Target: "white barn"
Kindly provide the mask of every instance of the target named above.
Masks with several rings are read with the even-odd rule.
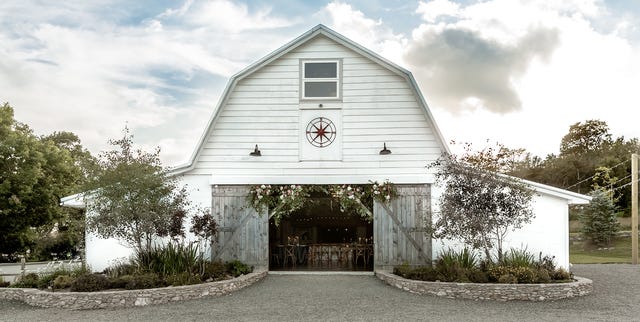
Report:
[[[222,226],[214,256],[224,259],[238,259],[259,267],[272,267],[283,258],[272,256],[289,235],[305,236],[309,243],[327,244],[362,238],[373,238],[372,268],[387,269],[402,263],[421,264],[437,256],[441,249],[456,244],[450,241],[431,240],[424,226],[430,221],[440,191],[434,185],[434,177],[425,166],[439,158],[448,148],[411,73],[322,25],[318,25],[260,60],[231,77],[192,156],[187,163],[172,170],[188,186],[193,203],[210,208]],[[251,184],[299,184],[303,185],[360,184],[390,180],[398,188],[399,196],[392,204],[390,213],[378,203],[374,204],[372,225],[352,219],[341,223],[332,207],[306,209],[297,219],[285,220],[279,228],[269,223],[269,217],[247,206],[246,197]],[[529,251],[553,255],[560,266],[569,267],[568,220],[568,204],[588,203],[589,197],[537,183],[528,182],[536,192],[533,205],[536,217],[532,223],[508,236],[507,247],[527,247]],[[87,261],[94,270],[102,270],[112,259],[128,255],[129,250],[113,241],[89,236],[87,240]],[[62,204],[81,206],[77,199],[67,197]]]

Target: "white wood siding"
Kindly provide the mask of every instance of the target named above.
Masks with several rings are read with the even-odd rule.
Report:
[[[426,174],[425,166],[440,156],[441,150],[424,112],[407,81],[402,77],[347,48],[320,35],[239,81],[224,105],[196,161],[192,174],[213,174],[213,184],[217,177],[243,177],[245,184],[252,177],[271,176],[288,178],[297,183],[309,183],[304,177],[316,177],[312,183],[318,183],[318,176],[346,176],[344,182],[349,182],[348,175],[369,176],[373,179],[391,178],[397,175],[416,178]],[[343,97],[342,102],[329,101],[304,102],[305,106],[322,104],[327,108],[337,107],[342,109],[342,132],[343,152],[341,161],[299,161],[299,126],[298,117],[301,103],[299,97],[300,59],[323,59],[342,59],[343,83],[342,87]],[[378,153],[382,148],[384,141],[392,151],[391,155],[382,156]],[[262,153],[261,157],[248,156],[257,143]]]

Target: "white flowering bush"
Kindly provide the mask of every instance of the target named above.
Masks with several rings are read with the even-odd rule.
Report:
[[[377,182],[372,182],[368,185],[316,185],[312,186],[298,185],[260,185],[252,186],[249,194],[247,198],[252,207],[261,213],[267,209],[277,225],[282,218],[290,215],[297,210],[302,209],[309,200],[310,191],[319,191],[326,192],[339,203],[341,212],[346,213],[355,213],[368,221],[372,221],[372,208],[373,200],[387,204],[392,200],[397,198],[397,191],[394,185],[388,180],[381,184]]]
[[[248,199],[252,206],[260,213],[269,209],[270,216],[274,218],[275,223],[278,225],[282,217],[287,216],[304,206],[308,199],[309,195],[307,187],[300,185],[279,185],[275,186],[263,184],[251,187]]]
[[[385,183],[380,184],[376,181],[372,183],[372,195],[375,200],[382,203],[388,204],[392,200],[397,198],[397,190],[393,184],[389,180],[385,180]]]
[[[372,220],[372,212],[367,205],[371,204],[371,194],[365,192],[366,190],[364,186],[358,185],[335,185],[329,186],[328,190],[333,198],[340,203],[340,211],[344,213],[347,212],[355,212],[361,217],[370,221]]]
[[[275,203],[275,195],[271,185],[263,185],[252,186],[248,198],[252,206],[259,212],[270,209]]]

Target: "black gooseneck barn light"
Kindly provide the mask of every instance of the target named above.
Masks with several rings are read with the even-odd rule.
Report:
[[[251,156],[261,156],[261,151],[259,149],[257,144],[256,143],[254,151],[249,154]]]
[[[383,145],[383,149],[378,153],[381,155],[387,155],[391,154],[391,150],[387,149],[386,145],[386,141]]]

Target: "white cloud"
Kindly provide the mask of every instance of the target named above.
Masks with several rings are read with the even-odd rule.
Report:
[[[203,130],[227,78],[290,38],[270,31],[290,26],[295,22],[275,16],[268,7],[251,12],[246,5],[225,1],[188,1],[172,9],[160,9],[158,14],[131,20],[126,8],[104,10],[124,5],[107,1],[91,2],[39,4],[17,1],[0,3],[0,53],[0,102],[8,101],[16,110],[16,118],[27,123],[39,134],[64,130],[76,132],[94,153],[107,147],[107,139],[119,136],[126,122],[134,133],[146,133],[138,136],[142,145],[162,145],[164,161],[171,165],[187,158],[200,134]],[[208,78],[218,82],[215,87]]]
[[[367,48],[375,51],[384,57],[396,63],[402,64],[401,54],[407,41],[403,34],[396,34],[380,20],[374,20],[365,16],[364,13],[345,3],[334,1],[326,5],[317,15],[322,20],[328,20],[327,25],[333,29]]]
[[[639,48],[614,30],[610,33],[597,29],[594,24],[612,17],[600,1],[532,1],[492,0],[459,7],[455,20],[427,20],[414,31],[405,56],[432,106],[444,133],[459,141],[468,141],[483,145],[487,138],[515,147],[524,147],[538,155],[557,152],[561,137],[567,133],[570,124],[588,119],[600,119],[608,122],[614,135],[640,136],[632,118],[626,117],[639,99],[633,85],[640,83]],[[519,108],[507,110],[493,108],[485,103],[501,97],[502,101],[509,102],[508,98],[518,98],[510,103]],[[531,42],[524,41],[540,30],[557,31],[556,41],[548,44],[550,34]],[[471,35],[445,51],[435,45],[451,44],[451,33]],[[488,61],[486,53],[503,53]],[[497,115],[490,111],[509,113]]]
[[[422,15],[422,18],[426,21],[432,23],[436,21],[439,17],[446,16],[453,17],[458,16],[460,7],[457,3],[446,0],[432,0],[434,1],[424,2],[420,1],[418,8],[416,12]]]
[[[238,4],[232,1],[220,0],[198,2],[190,6],[189,10],[180,10],[178,14],[186,16],[184,21],[201,27],[237,33],[248,30],[267,29],[287,27],[296,23],[295,19],[291,20],[283,17],[278,17],[274,16],[270,7],[261,8],[255,12],[250,13],[247,4]]]

